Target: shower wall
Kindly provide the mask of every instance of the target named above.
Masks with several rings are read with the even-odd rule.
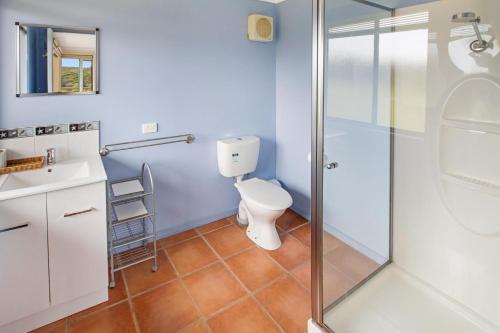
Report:
[[[451,18],[454,13],[474,12],[481,17],[480,29],[488,41],[500,34],[500,2],[496,0],[445,0],[397,10],[396,15],[400,21],[410,21],[407,15],[417,16],[422,24],[402,24],[396,28],[396,32],[381,41],[381,48],[390,51],[381,53],[381,63],[392,64],[393,86],[393,99],[381,103],[393,103],[393,116],[378,114],[388,122],[390,118],[395,129],[394,150],[394,227],[394,263],[453,300],[459,302],[500,328],[500,282],[500,163],[500,47],[495,39],[493,49],[477,54],[472,52],[468,46],[475,38],[471,25],[452,23]]]

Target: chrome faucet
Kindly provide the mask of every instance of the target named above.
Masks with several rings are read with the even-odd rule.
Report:
[[[56,163],[56,153],[55,148],[48,148],[47,151],[47,165],[51,165]]]

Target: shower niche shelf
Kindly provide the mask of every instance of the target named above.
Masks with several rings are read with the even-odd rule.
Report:
[[[441,126],[440,141],[440,169],[442,173],[452,176],[462,181],[477,185],[479,189],[483,187],[492,188],[498,188],[500,181],[500,154],[498,154],[498,147],[500,147],[500,133],[494,133],[476,129],[469,129],[445,124]]]
[[[110,287],[114,288],[115,284],[114,274],[118,271],[139,263],[149,260],[153,261],[151,269],[154,273],[157,269],[156,220],[155,214],[154,187],[152,174],[148,164],[144,163],[142,167],[142,173],[139,177],[121,180],[108,183],[108,226],[110,269]]]
[[[489,103],[496,98],[488,98],[495,93],[500,96],[498,86],[487,80],[480,78],[473,78],[460,84],[452,93],[445,104],[439,128],[438,160],[439,180],[439,185],[444,204],[457,222],[471,232],[485,236],[500,235],[500,178],[500,155],[497,150],[500,145],[500,115],[496,106]],[[484,87],[480,92],[488,94],[482,99],[469,94],[474,91],[473,87]]]
[[[447,120],[461,122],[465,124],[477,124],[480,126],[492,126],[500,129],[500,112],[498,112],[498,105],[500,105],[500,82],[497,82],[497,79],[486,74],[470,77],[457,84],[455,88],[451,90],[443,106],[442,118],[445,122]]]
[[[444,176],[446,177],[448,181],[453,182],[457,184],[466,185],[471,189],[484,192],[493,195],[498,195],[500,198],[500,184],[493,183],[480,179],[458,174],[453,173],[449,172],[444,172]]]
[[[444,118],[442,124],[442,126],[450,127],[464,130],[482,132],[489,134],[500,134],[500,123],[492,122],[487,122],[470,120],[466,120],[455,118]]]

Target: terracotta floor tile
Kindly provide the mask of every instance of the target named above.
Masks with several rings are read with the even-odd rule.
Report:
[[[198,237],[181,243],[168,248],[167,251],[177,271],[182,275],[186,274],[211,263],[217,261],[217,257],[202,238]]]
[[[133,299],[134,308],[137,319],[142,333],[157,332],[167,333],[174,332],[185,327],[199,319],[196,309],[189,296],[178,280],[141,295]]]
[[[183,241],[199,236],[199,235],[194,229],[190,229],[162,239],[159,241],[162,247],[166,248],[176,244]]]
[[[229,222],[235,224],[239,224],[237,220],[237,217],[235,213],[234,215],[232,215],[226,218]]]
[[[306,224],[298,228],[291,231],[290,232],[293,236],[302,242],[305,246],[311,247],[312,242],[311,233],[311,223]],[[344,243],[332,235],[326,232],[323,232],[323,245],[324,253],[328,252],[344,244]]]
[[[379,267],[379,265],[359,252],[347,245],[343,245],[325,254],[324,259],[330,263],[341,272],[345,273],[348,277],[357,282],[361,281]]]
[[[253,242],[249,240],[247,236],[241,232],[233,225],[232,225],[215,231],[204,235],[205,238],[218,254],[223,257],[226,257],[230,255],[243,250],[253,245]]]
[[[114,332],[118,332],[122,333],[131,332],[136,332],[132,316],[132,314],[128,301],[97,312],[81,319],[72,321],[70,323],[70,333],[82,332],[89,333]]]
[[[115,273],[115,277],[116,287],[108,289],[108,301],[79,312],[70,316],[70,319],[74,319],[78,317],[86,316],[93,312],[95,312],[106,307],[117,303],[123,301],[127,298],[127,292],[126,294],[125,284],[122,277],[122,272],[120,271]]]
[[[207,233],[212,231],[232,224],[229,218],[224,218],[211,223],[207,224],[196,228],[197,231],[203,234]]]
[[[326,232],[323,232],[323,253],[327,254],[326,253],[344,244],[342,241],[330,234]]]
[[[296,239],[286,234],[281,235],[282,245],[279,249],[267,252],[281,265],[286,269],[290,270],[296,267],[310,259],[310,249],[304,245]]]
[[[237,220],[236,215],[233,215],[227,218],[228,219],[229,219],[233,225],[235,225],[239,229],[245,232],[248,226],[249,225],[244,225],[239,223]]]
[[[325,306],[330,304],[342,296],[356,284],[344,274],[333,268],[330,264],[325,262],[323,266],[323,293]],[[302,265],[292,273],[303,286],[310,290],[311,278],[311,266],[309,261]]]
[[[177,276],[164,251],[161,249],[158,253],[158,269],[155,273],[151,271],[152,259],[130,267],[124,270],[127,285],[131,294],[134,295],[165,282],[175,279]]]
[[[253,248],[249,250],[227,259],[226,262],[232,270],[245,285],[249,290],[255,290],[260,287],[276,278],[285,272],[271,259],[270,259],[264,251],[258,248]]]
[[[346,275],[333,268],[330,264],[325,262],[323,266],[323,300],[324,306],[328,306],[334,302],[348,291],[355,286],[355,282],[354,282]]]
[[[260,303],[268,310],[271,315],[287,333],[304,333],[307,329],[307,322],[311,315],[310,297],[309,293],[289,277],[287,277],[276,282],[270,286],[257,293],[256,296]]]
[[[65,333],[66,331],[67,318],[63,318],[65,319],[62,319],[44,326],[29,332],[30,333]]]
[[[180,333],[208,333],[208,331],[202,323],[197,323],[191,326],[179,332]]]
[[[311,265],[310,261],[307,261],[307,262],[301,265],[296,269],[294,270],[292,274],[303,286],[309,290],[310,290],[311,280]]]
[[[258,306],[253,299],[248,298],[211,318],[207,322],[213,333],[232,333],[236,332],[241,333],[278,333],[280,332],[276,325],[272,321]]]
[[[306,223],[306,224],[290,232],[291,234],[305,245],[309,247],[311,247],[311,225],[310,223]]]
[[[276,225],[283,230],[287,231],[291,229],[295,228],[303,224],[309,222],[304,218],[290,209],[289,209],[276,221]]]
[[[245,295],[245,292],[239,283],[223,265],[219,263],[185,277],[183,279],[191,295],[201,310],[203,314],[207,315],[232,302]]]

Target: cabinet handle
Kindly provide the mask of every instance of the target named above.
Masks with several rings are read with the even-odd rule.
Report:
[[[0,233],[3,233],[19,229],[28,227],[29,226],[29,222],[26,222],[26,223],[11,227],[8,227],[4,229],[0,229]]]
[[[65,219],[66,217],[70,217],[83,214],[92,212],[92,211],[96,210],[95,208],[91,207],[88,209],[76,212],[69,213],[65,213],[64,215]]]

